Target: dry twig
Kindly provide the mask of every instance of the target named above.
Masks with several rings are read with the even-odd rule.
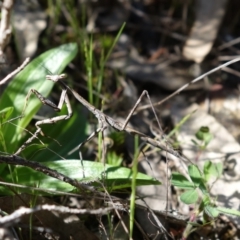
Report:
[[[3,85],[4,84],[15,75],[20,72],[20,71],[24,69],[25,66],[29,63],[30,59],[31,58],[26,58],[24,62],[15,70],[9,74],[3,79],[0,81],[0,85]]]
[[[86,214],[101,215],[106,214],[113,209],[115,209],[113,207],[109,207],[96,209],[73,209],[68,207],[52,205],[44,204],[46,205],[39,205],[33,208],[30,208],[22,207],[11,214],[7,216],[2,217],[0,220],[0,226],[3,227],[7,227],[11,226],[15,223],[19,222],[22,217],[28,215],[33,214],[33,213],[45,210],[46,211],[54,211],[63,213],[78,214]]]
[[[2,58],[2,62],[3,60],[3,53],[5,48],[9,42],[11,36],[12,30],[10,23],[11,12],[13,5],[13,0],[4,0],[4,1],[2,5],[1,19],[0,28],[0,63]]]

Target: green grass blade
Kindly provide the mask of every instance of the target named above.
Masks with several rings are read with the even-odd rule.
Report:
[[[174,128],[168,135],[168,139],[169,138],[174,135],[178,130],[179,132],[180,127],[194,114],[197,110],[195,110],[193,111],[182,118],[181,120]]]
[[[9,118],[11,115],[13,111],[13,107],[7,107],[1,110],[0,111],[0,149],[2,149],[5,153],[7,150],[7,148],[5,140],[3,131],[4,127],[5,125],[6,127],[6,122]]]

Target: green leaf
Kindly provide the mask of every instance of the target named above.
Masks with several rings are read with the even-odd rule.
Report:
[[[196,146],[199,146],[199,144],[196,140],[192,139],[191,138],[191,142]]]
[[[185,191],[183,194],[181,194],[180,198],[183,203],[188,204],[192,204],[196,202],[197,202],[198,198],[198,194],[197,189],[193,189]]]
[[[80,160],[58,160],[60,161],[48,162],[43,162],[42,164],[63,174],[82,183],[91,185],[102,188],[100,182],[109,190],[121,189],[130,187],[133,175],[131,170],[127,168],[121,167],[112,166],[107,164],[103,164],[98,162],[87,161],[83,161],[83,167]],[[74,190],[74,187],[64,182],[58,180],[49,176],[26,167],[19,166],[15,168],[13,173],[14,179],[18,179],[16,183],[21,184],[28,186],[37,187],[43,188],[47,190],[55,190],[68,192]],[[136,180],[138,186],[143,185],[158,185],[162,183],[142,173],[138,173]],[[9,192],[7,188],[3,189],[0,188],[1,193],[5,193]],[[10,173],[7,179],[4,180],[11,182],[11,178]]]
[[[52,73],[60,73],[72,60],[76,55],[78,49],[76,44],[70,43],[71,44],[66,44],[48,51],[42,54],[37,58],[27,65],[10,83],[4,91],[0,99],[0,109],[3,109],[7,107],[13,107],[14,109],[12,116],[13,118],[18,117],[22,114],[23,108],[25,104],[26,97],[30,89],[35,89],[41,93],[45,97],[47,97],[51,91],[54,83],[50,81],[45,80],[46,74],[50,74],[47,71],[48,68]],[[17,122],[18,127],[17,128],[8,123],[7,126],[4,130],[5,141],[8,143],[8,152],[12,152],[16,151],[19,141],[22,137],[22,133],[24,129],[28,124],[31,120],[33,116],[37,113],[42,104],[36,97],[31,97],[29,100],[28,105],[25,112],[25,116]]]
[[[2,149],[5,153],[7,150],[7,148],[4,136],[3,129],[7,120],[8,120],[13,111],[13,107],[8,107],[4,108],[4,109],[0,111],[0,149]]]
[[[205,184],[203,183],[205,182],[201,182],[198,187],[202,192],[204,195],[208,196],[209,194],[208,190]]]
[[[211,197],[208,195],[204,195],[202,201],[202,203],[204,207],[211,204]]]
[[[85,134],[86,128],[87,120],[83,109],[81,104],[76,104],[73,106],[73,116],[69,119],[65,121],[60,121],[52,125],[48,124],[42,126],[42,130],[45,135],[50,138],[45,137],[40,139],[49,147],[45,150],[41,144],[37,147],[42,149],[37,155],[36,153],[36,145],[29,145],[24,151],[24,157],[27,159],[31,159],[34,154],[34,161],[41,162],[46,161],[46,155],[48,160],[49,161],[58,160],[60,156],[67,159],[79,159],[79,150],[70,155],[68,153],[82,142],[87,138],[86,133]],[[64,114],[65,109],[57,115]],[[38,140],[34,140],[34,143],[40,144]],[[53,140],[56,138],[57,142]]]
[[[115,152],[111,151],[110,150],[107,154],[106,159],[107,159],[107,163],[111,165],[118,166],[120,166],[122,164],[123,158],[123,157]]]
[[[195,135],[197,139],[203,141],[204,143],[204,147],[206,147],[210,142],[213,138],[213,136],[210,132],[209,127],[204,126],[202,127],[201,127]]]
[[[0,126],[4,124],[9,118],[13,111],[13,107],[7,107],[1,110],[0,111]]]
[[[240,211],[234,209],[230,209],[222,207],[217,207],[217,209],[220,213],[224,214],[233,215],[231,216],[236,216],[240,217]]]
[[[219,163],[216,163],[214,164],[216,169],[216,173],[213,174],[215,174],[217,178],[221,177],[221,176],[223,172],[223,165],[220,161]]]
[[[199,186],[202,182],[202,174],[199,169],[196,165],[189,165],[188,167],[188,171],[190,176],[192,180],[195,185],[195,186]]]
[[[204,194],[202,197],[201,204],[200,202],[199,208],[199,212],[205,211],[204,210],[204,209],[207,205],[211,205],[212,204],[211,201],[211,196],[210,198],[209,194]]]
[[[204,207],[204,211],[208,216],[212,218],[216,218],[219,214],[219,212],[217,208],[209,205],[208,205]]]
[[[195,190],[195,186],[194,183],[190,182],[187,178],[180,174],[176,172],[173,172],[172,175],[171,183],[175,186],[181,188],[188,189],[192,189],[194,188]]]
[[[204,169],[203,167],[205,178],[205,180],[208,182],[211,178],[216,177],[214,178],[219,178],[221,176],[223,168],[223,164],[221,163],[213,163],[210,161],[206,161],[204,164]]]

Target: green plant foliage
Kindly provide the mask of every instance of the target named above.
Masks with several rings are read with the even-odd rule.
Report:
[[[192,180],[194,184],[194,185],[198,187],[202,182],[202,174],[199,169],[196,165],[189,165],[188,167],[188,171],[189,175]]]
[[[177,173],[173,173],[172,175],[172,179],[171,181],[174,186],[184,189],[189,189],[191,190],[187,191],[183,194],[182,193],[181,199],[184,203],[188,204],[196,202],[197,197],[195,196],[199,195],[197,191],[194,191],[198,188],[200,190],[207,200],[202,202],[204,205],[208,205],[211,201],[209,199],[209,194],[207,185],[208,181],[205,177],[207,176],[208,178],[209,174],[205,175],[202,173],[196,165],[189,165],[188,168],[189,178],[190,176],[191,180],[190,182],[186,177],[181,174]],[[209,163],[205,165],[207,166],[214,165],[216,164]],[[212,166],[211,169],[215,169]]]
[[[116,147],[114,146],[118,147],[124,144],[126,133],[124,131],[120,132],[118,132],[114,131],[109,134],[109,138],[111,138],[113,142],[113,147]]]
[[[8,120],[9,120],[9,118],[13,111],[13,107],[8,107],[4,108],[4,109],[0,111],[0,125],[1,123],[0,127],[1,126]]]
[[[214,178],[219,178],[222,174],[223,168],[223,164],[221,163],[217,163],[213,164],[211,161],[207,161],[204,163],[204,167],[203,169],[205,177],[204,175],[204,177],[207,182],[211,179]]]
[[[229,215],[236,216],[240,217],[240,211],[234,209],[230,209],[222,207],[217,207],[217,209],[219,212],[220,213]]]
[[[198,193],[196,189],[193,189],[185,191],[183,194],[182,193],[180,197],[181,201],[185,203],[186,204],[192,204],[197,202],[198,198]]]
[[[205,149],[210,142],[213,138],[213,136],[210,132],[209,127],[208,127],[202,126],[204,127],[201,127],[195,135],[197,139],[201,141],[202,143],[203,144],[199,145],[202,149]]]
[[[204,195],[209,196],[209,192],[208,185],[204,182],[206,182],[204,178],[203,180],[199,185],[198,187]]]
[[[22,114],[26,99],[26,97],[30,89],[37,89],[43,96],[47,97],[51,91],[54,83],[50,81],[45,81],[45,76],[48,74],[47,69],[48,69],[53,73],[60,73],[72,60],[76,56],[77,50],[77,45],[73,43],[69,43],[71,44],[66,44],[48,51],[42,54],[37,58],[27,65],[10,83],[4,91],[0,99],[0,109],[4,109],[8,107],[13,107],[13,111],[10,118],[20,117]],[[35,97],[32,97],[29,101],[23,117],[16,123],[17,127],[7,123],[4,127],[3,132],[4,137],[7,144],[7,149],[1,149],[10,153],[14,152],[21,142],[22,136],[23,131],[40,108],[42,103]]]
[[[194,183],[189,181],[186,177],[179,173],[175,172],[173,172],[172,175],[171,183],[175,186],[180,188],[187,189],[191,189],[195,188],[195,187]]]
[[[209,180],[211,180],[214,176],[215,180],[221,176],[223,168],[222,164],[218,163],[213,163],[210,161],[206,161],[203,168],[203,174],[196,165],[189,165],[188,170],[189,175],[192,181],[190,181],[182,175],[178,173],[173,173],[172,176],[171,183],[175,186],[184,189],[190,189],[181,194],[180,198],[183,203],[188,204],[193,204],[197,202],[199,198],[200,202],[198,206],[196,206],[197,210],[195,212],[199,215],[200,213],[204,213],[203,216],[204,222],[209,221],[209,217],[212,218],[216,218],[220,213],[238,216],[240,216],[240,212],[236,210],[227,208],[217,207],[214,199],[211,198],[209,189],[208,184],[209,186]],[[195,226],[195,222],[189,222],[184,234],[187,236],[193,230],[192,227]]]
[[[83,113],[83,109],[81,104],[73,105],[73,115],[69,120],[63,121],[58,122],[53,125],[43,125],[42,127],[43,131],[49,138],[44,137],[43,140],[45,144],[44,146],[40,145],[38,140],[36,140],[34,145],[27,147],[24,151],[24,155],[26,159],[31,159],[34,153],[34,161],[42,162],[47,160],[50,161],[57,160],[61,157],[69,159],[70,158],[74,158],[79,159],[79,152],[78,150],[70,155],[68,153],[82,142],[87,137],[85,132],[87,125],[87,120]],[[63,114],[67,111],[64,109],[57,115]],[[42,150],[36,154],[36,149]],[[47,150],[45,148],[47,144]],[[36,143],[38,144],[36,147]],[[56,139],[57,141],[53,140]]]
[[[109,191],[113,190],[131,187],[131,183],[133,175],[132,171],[128,168],[112,166],[107,164],[103,164],[98,162],[87,161],[73,160],[58,160],[60,161],[46,162],[42,162],[42,164],[63,174],[73,179],[76,179],[80,183],[87,184],[98,187],[102,190],[102,183]],[[5,180],[11,182],[12,177],[17,180],[17,183],[27,186],[36,187],[42,188],[48,190],[62,191],[69,192],[74,190],[74,187],[64,182],[58,180],[42,173],[38,172],[26,167],[19,166],[14,169],[12,176],[8,175]],[[142,173],[138,173],[136,179],[136,185],[158,185],[162,183]],[[1,187],[0,192],[3,194],[8,194],[13,193],[6,187]],[[32,191],[24,189],[28,192]],[[21,193],[24,190],[20,189]]]
[[[206,205],[204,208],[204,213],[208,215],[208,216],[212,218],[216,218],[219,214],[219,212],[217,208],[210,205]]]
[[[13,111],[13,107],[7,107],[5,108],[4,109],[0,111],[0,149],[2,149],[5,153],[7,150],[7,148],[5,140],[3,131],[4,125],[5,123],[6,125],[7,119],[8,121]]]
[[[109,151],[107,154],[107,163],[113,166],[120,166],[122,163],[123,159],[121,155],[119,155],[112,151]]]

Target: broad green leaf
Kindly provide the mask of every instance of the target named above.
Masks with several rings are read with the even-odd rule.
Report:
[[[85,135],[87,121],[84,112],[83,106],[79,103],[72,105],[73,111],[73,116],[69,119],[58,122],[53,125],[46,125],[42,126],[42,130],[46,137],[41,137],[41,139],[48,148],[46,150],[43,145],[36,146],[31,144],[24,151],[24,156],[26,159],[30,159],[34,156],[34,160],[38,162],[46,161],[46,155],[48,160],[49,161],[58,160],[60,156],[67,159],[79,159],[79,150],[70,155],[68,153],[82,142],[87,138],[86,133]],[[40,144],[39,140],[37,139],[33,141],[36,144]],[[42,149],[35,155],[37,148]],[[57,115],[64,114],[65,109]]]
[[[105,169],[103,164],[98,162],[87,161],[83,161],[83,167],[80,160],[60,160],[52,162],[47,162],[41,163],[46,166],[82,183],[96,186],[101,188],[100,182],[109,190],[121,189],[130,187],[133,175],[131,170],[127,168],[122,167],[118,167],[105,164]],[[55,190],[68,192],[74,190],[74,187],[64,182],[58,180],[49,176],[26,167],[19,166],[14,169],[14,179],[17,179],[16,183],[25,185],[30,186],[38,187],[50,190]],[[136,180],[138,185],[158,185],[162,183],[142,173],[138,173]],[[4,190],[0,188],[2,193],[6,193],[6,187]],[[8,176],[8,181],[10,181],[12,177]]]
[[[190,182],[187,178],[180,174],[176,172],[173,172],[172,175],[171,183],[175,186],[181,188],[187,189],[191,189],[195,188],[195,187],[194,183]]]
[[[223,167],[222,163],[213,163],[210,161],[206,161],[204,164],[204,168],[203,168],[204,170],[205,180],[208,182],[211,178],[216,177],[214,178],[218,178],[220,177],[222,173]]]
[[[41,93],[45,97],[47,97],[51,91],[54,83],[50,81],[45,80],[46,73],[48,75],[47,69],[55,74],[61,72],[72,60],[76,56],[77,50],[77,45],[73,43],[69,43],[71,44],[66,44],[48,51],[42,54],[26,66],[10,83],[4,91],[0,99],[0,109],[3,109],[7,107],[13,107],[14,109],[12,116],[13,118],[21,116],[26,99],[26,97],[30,89],[35,89]],[[7,126],[4,130],[4,134],[5,140],[8,144],[8,152],[10,153],[15,151],[22,137],[22,133],[24,129],[28,124],[39,109],[42,104],[35,96],[29,99],[27,107],[24,114],[25,116],[15,124],[19,125],[17,128],[8,123]]]
[[[221,177],[221,176],[223,172],[223,165],[220,161],[219,163],[216,163],[214,164],[216,169],[216,173],[213,174],[217,174],[216,175],[217,178]]]
[[[186,204],[192,204],[197,202],[198,198],[198,194],[197,189],[193,189],[185,191],[183,194],[182,193],[180,197],[181,201],[185,203]]]
[[[189,165],[188,167],[188,171],[190,176],[192,180],[195,185],[195,186],[199,186],[202,182],[202,174],[199,169],[196,165]]]
[[[216,218],[219,214],[218,208],[208,205],[204,207],[204,211],[209,217]]]
[[[220,213],[224,214],[233,215],[231,216],[236,216],[240,217],[240,211],[233,209],[226,208],[222,207],[217,207],[217,209]]]

